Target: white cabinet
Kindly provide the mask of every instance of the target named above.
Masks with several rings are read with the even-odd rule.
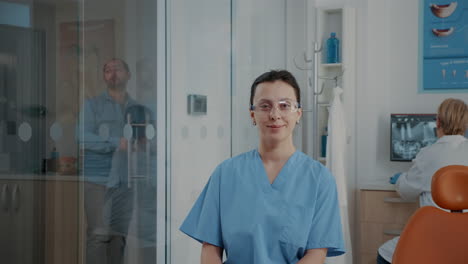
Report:
[[[2,263],[19,264],[38,264],[43,263],[44,232],[43,211],[41,206],[43,197],[43,183],[39,181],[28,181],[0,180],[0,202],[1,206],[0,215],[0,255],[2,259]]]

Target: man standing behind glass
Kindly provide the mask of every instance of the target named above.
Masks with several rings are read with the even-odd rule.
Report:
[[[131,76],[127,63],[121,59],[113,58],[103,65],[103,77],[108,88],[102,94],[85,100],[80,116],[79,129],[78,133],[82,158],[82,174],[85,180],[84,191],[84,199],[87,224],[86,253],[86,264],[92,264],[96,263],[103,264],[109,263],[116,264],[123,263],[123,258],[127,232],[132,210],[132,195],[126,183],[111,181],[110,174],[114,153],[119,150],[127,150],[127,140],[123,136],[123,129],[126,122],[125,117],[125,111],[129,106],[136,105],[136,101],[131,98],[126,91],[128,82]]]

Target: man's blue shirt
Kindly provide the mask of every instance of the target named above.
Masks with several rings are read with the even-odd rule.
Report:
[[[119,146],[120,140],[123,136],[123,129],[126,123],[125,116],[125,109],[130,106],[136,104],[136,101],[127,96],[127,100],[125,104],[121,104],[117,102],[109,95],[108,91],[104,91],[101,95],[91,98],[85,100],[83,108],[80,113],[80,117],[77,134],[82,155],[82,174],[86,180],[96,183],[106,184],[112,165],[112,161],[114,152]]]

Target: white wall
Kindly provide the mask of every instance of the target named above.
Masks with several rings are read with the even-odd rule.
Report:
[[[233,126],[232,137],[233,156],[252,149],[258,147],[258,141],[257,128],[253,126],[249,114],[250,87],[256,77],[263,73],[272,69],[284,69],[286,66],[286,5],[285,0],[242,0],[233,2],[233,59],[232,72],[233,76],[232,109]]]
[[[180,232],[179,228],[207,181],[212,172],[219,163],[230,157],[231,131],[230,101],[231,97],[230,70],[231,35],[230,30],[230,0],[202,0],[198,1],[184,0],[175,0],[169,2],[168,25],[168,59],[169,63],[168,90],[170,106],[169,112],[170,161],[170,207],[171,211],[170,228],[171,263],[199,263],[201,248],[199,243]],[[187,114],[187,94],[199,94],[207,96],[207,105],[208,111],[206,115],[194,116]]]
[[[303,109],[310,109],[312,96],[307,84],[308,71],[303,69],[308,69],[311,64],[304,61],[304,52],[307,52],[308,48],[308,32],[312,30],[308,22],[313,21],[314,17],[307,17],[311,5],[307,5],[307,0],[297,0],[293,1],[286,1],[286,69],[292,73],[295,77],[301,90],[301,102]],[[294,131],[294,145],[300,150],[310,155],[306,147],[305,140],[311,134],[310,130],[310,126],[306,125],[306,119],[311,119],[311,116],[310,112],[304,112],[299,124]],[[297,63],[302,69],[298,68],[296,65]]]
[[[356,92],[357,113],[356,118],[357,133],[356,148],[358,184],[362,185],[380,181],[385,181],[396,172],[407,170],[411,164],[400,162],[390,162],[389,154],[390,140],[390,128],[389,119],[391,113],[435,113],[440,102],[444,99],[450,97],[459,98],[468,102],[468,93],[451,93],[429,94],[418,93],[418,30],[419,0],[395,0],[391,1],[383,0],[367,0],[363,7],[358,9],[358,40],[357,65],[358,82]]]
[[[306,0],[289,1],[281,0],[254,0],[234,1],[233,10],[233,69],[232,114],[233,120],[232,143],[232,153],[235,155],[258,147],[258,129],[252,125],[248,110],[250,95],[250,87],[255,78],[264,72],[274,69],[286,69],[292,72],[296,78],[301,88],[302,104],[307,107],[306,99],[308,95],[306,80],[307,76],[306,71],[296,68],[293,61],[294,56],[299,63],[304,64],[303,53],[306,49],[306,38],[307,34],[306,23]],[[302,150],[302,136],[305,130],[301,123],[295,130],[294,141],[296,147]],[[308,114],[304,114],[304,118],[308,118]]]

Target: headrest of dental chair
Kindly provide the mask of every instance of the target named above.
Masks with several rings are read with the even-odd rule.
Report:
[[[464,209],[468,209],[468,166],[456,165],[450,165],[437,170],[432,179],[431,190],[434,202],[442,208],[454,211],[459,211]]]

